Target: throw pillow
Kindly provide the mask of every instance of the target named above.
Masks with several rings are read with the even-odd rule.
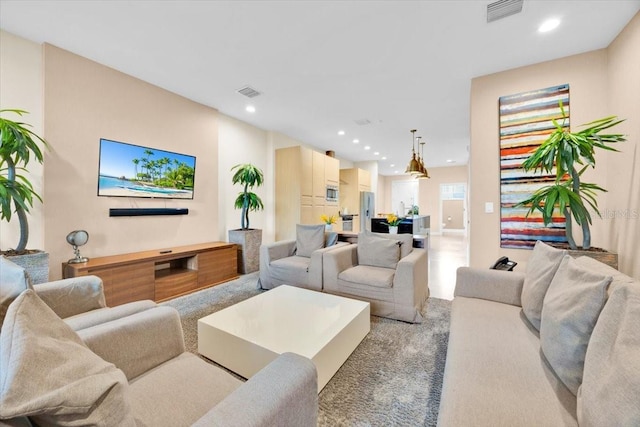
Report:
[[[565,255],[550,285],[544,300],[540,332],[540,342],[543,354],[558,377],[575,396],[582,380],[585,355],[591,334],[607,297],[607,287],[613,278],[601,274],[585,270],[569,255]]]
[[[387,239],[367,233],[360,233],[358,237],[357,252],[358,260],[358,264],[378,267],[395,269],[400,258],[400,245],[398,240],[394,239]]]
[[[370,236],[374,236],[394,241],[399,242],[400,248],[400,259],[402,259],[413,251],[413,235],[406,233],[397,234],[379,233],[375,233],[367,231],[363,233]]]
[[[325,227],[323,224],[317,225],[302,225],[298,224],[296,227],[296,255],[309,258],[314,251],[323,248],[325,243]]]
[[[338,241],[338,234],[335,232],[326,232],[325,235],[325,243],[324,247],[329,247],[335,245]]]
[[[89,350],[80,339],[37,295],[33,290],[27,290],[20,295],[9,308],[0,338],[0,419],[29,416],[40,426],[69,426],[84,425],[107,426],[115,425],[136,426],[127,398],[128,383],[124,373]]]
[[[633,284],[625,283],[612,289],[609,298],[598,319],[586,352],[583,380],[577,396],[577,417],[580,426],[592,427],[608,425],[615,426],[640,426],[640,406],[638,400],[640,396],[640,357],[638,353],[640,346],[640,285],[637,281]]]
[[[550,284],[563,258],[567,251],[554,248],[540,241],[537,241],[527,265],[523,287],[521,295],[521,301],[524,314],[531,324],[539,331],[540,329],[542,307],[544,299]]]
[[[21,293],[27,289],[31,289],[31,285],[27,273],[23,268],[12,262],[3,256],[0,256],[0,328],[2,325],[9,306]]]

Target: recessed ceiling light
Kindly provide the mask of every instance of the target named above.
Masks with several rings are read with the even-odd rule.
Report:
[[[391,168],[395,167],[395,164],[390,164],[390,167],[393,167]]]
[[[560,19],[553,18],[545,21],[539,26],[538,31],[538,32],[545,33],[543,32],[548,32],[558,27],[560,23]]]
[[[449,163],[454,163],[455,161],[451,159],[447,159],[446,162]]]
[[[396,174],[397,174],[400,172],[397,170],[393,172]]]
[[[365,146],[364,149],[366,150],[370,150],[371,147],[369,146]]]
[[[354,144],[358,144],[360,142],[359,139],[353,139],[353,142]]]
[[[338,135],[345,135],[345,131],[343,130],[339,130],[338,133]]]
[[[376,156],[377,156],[381,153],[377,152],[372,153]]]
[[[246,106],[245,110],[250,113],[254,113],[256,110],[254,106],[253,105],[250,105]]]
[[[385,156],[384,156],[380,159],[385,160],[388,158]]]

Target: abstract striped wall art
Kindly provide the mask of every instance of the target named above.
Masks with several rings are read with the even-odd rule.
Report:
[[[561,213],[555,211],[552,224],[545,226],[540,213],[535,212],[526,217],[528,209],[524,207],[515,208],[516,204],[526,199],[539,188],[552,183],[555,179],[555,171],[549,174],[538,171],[525,172],[521,165],[554,129],[553,119],[562,124],[562,114],[558,104],[561,100],[568,118],[563,122],[565,127],[569,128],[569,84],[564,84],[547,88],[499,98],[500,154],[500,176],[501,248],[532,249],[537,239],[551,244],[566,242],[565,231],[565,220]]]

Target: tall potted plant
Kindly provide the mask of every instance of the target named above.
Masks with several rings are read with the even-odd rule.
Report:
[[[241,209],[241,229],[229,230],[229,241],[240,245],[241,254],[238,258],[238,266],[239,272],[244,274],[253,272],[259,270],[259,250],[261,243],[262,230],[258,229],[251,229],[249,221],[249,211],[256,211],[264,209],[263,203],[259,196],[250,190],[263,184],[264,180],[263,172],[258,168],[251,164],[237,164],[230,169],[235,172],[232,178],[232,183],[241,185],[243,189],[238,195],[235,201],[235,209]]]
[[[595,148],[613,151],[619,151],[607,144],[627,141],[623,134],[603,134],[602,132],[623,122],[613,115],[582,125],[583,129],[577,132],[571,132],[563,126],[567,117],[561,101],[559,105],[563,118],[563,124],[553,120],[555,129],[522,165],[524,171],[539,170],[550,174],[555,166],[555,179],[554,184],[542,187],[517,205],[529,207],[528,216],[535,211],[541,212],[545,225],[550,225],[553,213],[557,209],[566,219],[566,236],[570,249],[577,251],[578,247],[573,236],[573,219],[582,229],[582,248],[585,252],[591,248],[591,230],[592,219],[589,208],[600,217],[596,199],[597,193],[607,191],[597,184],[584,182],[581,177],[587,169],[595,167]]]
[[[48,281],[48,254],[40,250],[26,250],[29,234],[29,230],[27,214],[33,206],[35,200],[43,201],[34,189],[32,184],[26,176],[19,172],[27,171],[28,163],[33,159],[39,163],[43,163],[43,152],[38,144],[47,147],[46,141],[31,130],[31,125],[2,117],[2,114],[11,113],[21,116],[28,113],[22,110],[14,109],[0,110],[0,219],[10,222],[14,213],[18,220],[20,232],[20,239],[15,249],[3,251],[4,255],[12,257],[13,262],[24,267],[29,273],[33,283],[40,283]]]

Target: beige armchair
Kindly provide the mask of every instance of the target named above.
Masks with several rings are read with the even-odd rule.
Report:
[[[156,303],[150,300],[137,301],[114,307],[107,307],[104,292],[102,280],[96,276],[85,276],[39,284],[31,285],[28,277],[23,268],[17,265],[6,258],[0,256],[0,326],[9,304],[26,289],[33,289],[46,304],[75,331],[120,318],[155,307]]]
[[[323,225],[297,225],[297,240],[287,240],[274,243],[261,245],[260,252],[260,274],[259,282],[262,289],[270,289],[283,284],[305,288],[318,291],[323,291],[323,258],[324,254],[339,247],[349,245],[344,242],[337,242],[337,233],[325,233]]]
[[[330,251],[324,255],[323,268],[323,284],[325,292],[368,301],[371,305],[371,314],[414,323],[421,323],[423,306],[429,295],[428,282],[428,262],[426,249],[412,248],[412,235],[408,234],[395,235],[374,233],[361,233],[358,237],[358,243]]]

